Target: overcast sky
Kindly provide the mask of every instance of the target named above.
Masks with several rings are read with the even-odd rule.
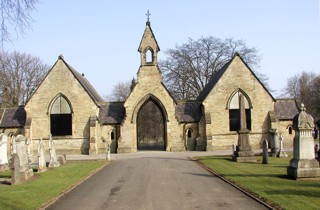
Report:
[[[275,98],[285,86],[288,78],[302,71],[320,73],[320,27],[319,0],[270,0],[266,1],[248,0],[198,0],[124,1],[120,0],[114,1],[94,0],[90,1],[68,0],[40,1],[35,12],[31,13],[35,21],[32,25],[32,30],[26,31],[23,37],[20,36],[4,46],[5,50],[26,52],[38,57],[51,66],[55,63],[59,54],[63,54],[65,61],[80,73],[84,73],[86,77],[102,96],[111,92],[113,86],[120,81],[128,81],[135,77],[140,64],[140,58],[137,50],[145,28],[147,9],[151,12],[150,20],[152,28],[160,48],[159,59],[164,59],[164,51],[186,42],[189,38],[198,39],[202,36],[215,36],[223,39],[226,38],[243,39],[249,47],[257,47],[262,57],[258,71],[268,76],[270,87],[278,92],[274,93]]]

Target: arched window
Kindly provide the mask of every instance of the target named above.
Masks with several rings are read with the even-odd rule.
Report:
[[[240,101],[239,99],[241,94],[244,95],[244,101],[245,107],[246,119],[247,129],[251,130],[251,117],[250,102],[246,95],[240,91],[237,91],[236,93],[232,95],[230,100],[229,101],[229,108],[228,106],[229,112],[229,127],[230,131],[238,131],[240,128]]]
[[[153,54],[151,49],[148,49],[146,52],[146,63],[152,63],[153,61]]]
[[[115,138],[115,136],[114,131],[111,131],[110,136],[111,140],[114,140]]]
[[[189,129],[187,131],[187,137],[190,138],[192,137],[192,131],[193,130]]]
[[[289,126],[288,131],[289,134],[292,134],[292,126]]]
[[[72,115],[71,108],[68,102],[64,96],[60,96],[55,99],[51,108],[50,115],[50,124],[51,134],[54,136],[59,136],[72,135]]]

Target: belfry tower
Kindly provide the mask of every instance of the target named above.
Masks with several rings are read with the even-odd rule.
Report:
[[[171,132],[174,131],[179,130],[178,122],[175,117],[175,109],[176,103],[162,82],[162,77],[161,72],[158,66],[158,53],[160,49],[153,33],[149,19],[150,12],[147,13],[148,18],[146,23],[146,27],[143,34],[138,50],[140,54],[140,66],[137,75],[137,82],[126,100],[124,104],[126,111],[126,115],[121,127],[121,136],[119,140],[118,149],[118,153],[135,152],[138,150],[153,150],[172,151],[181,150],[182,146],[178,132]],[[178,142],[179,145],[174,145],[173,139]]]

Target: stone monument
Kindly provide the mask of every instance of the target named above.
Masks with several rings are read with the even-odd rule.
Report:
[[[7,136],[3,133],[1,134],[0,135],[0,171],[10,170],[9,169],[8,163],[7,150]]]
[[[44,147],[43,143],[42,138],[39,140],[38,149],[38,155],[37,153],[38,159],[38,171],[40,172],[45,171],[47,170],[45,156],[44,151]]]
[[[277,157],[288,157],[288,156],[284,150],[284,146],[282,133],[281,135],[280,133],[279,141],[280,147],[277,154]]]
[[[14,153],[12,156],[11,171],[12,169],[11,184],[14,185],[19,184],[21,182],[20,173],[20,160],[18,154]]]
[[[263,151],[262,155],[263,157],[262,164],[268,164],[268,155],[269,157],[268,148],[268,142],[269,141],[265,140],[263,142]]]
[[[315,159],[314,148],[314,140],[312,136],[312,131],[314,127],[314,121],[311,115],[308,114],[303,104],[301,106],[299,113],[294,117],[293,122],[293,128],[295,131],[294,141],[293,148],[293,157],[290,161],[290,165],[287,169],[287,174],[292,177],[297,179],[320,178],[320,171],[319,162]]]
[[[246,120],[245,105],[245,101],[244,97],[241,93],[239,97],[240,117],[240,129],[238,132],[238,143],[236,151],[234,157],[233,155],[233,160],[237,161],[238,162],[255,162],[257,161],[253,151],[252,151],[249,139],[249,131],[247,128]]]
[[[271,140],[271,155],[272,157],[276,157],[277,153],[279,149],[279,136],[278,136],[279,134],[277,130],[277,129],[274,128],[270,130],[271,136],[272,137]]]
[[[55,167],[59,167],[60,165],[59,161],[58,163],[55,147],[54,142],[52,138],[52,136],[50,133],[49,138],[49,150],[50,158],[49,167],[51,168]]]
[[[33,176],[33,171],[34,170],[30,169],[28,159],[26,145],[26,138],[22,135],[18,135],[15,139],[16,150],[16,154],[18,155],[20,162],[20,176],[21,180],[25,181],[29,179]]]

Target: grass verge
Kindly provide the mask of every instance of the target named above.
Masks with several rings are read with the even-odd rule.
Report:
[[[233,162],[230,156],[212,156],[208,157],[198,157],[199,162],[207,166],[220,175],[273,206],[278,209],[319,209],[320,189],[320,181],[298,181],[291,179],[287,176],[287,167],[292,156],[287,158],[277,158],[269,157],[269,164],[261,164],[261,157],[259,158],[257,163],[243,163]]]
[[[35,173],[35,179],[25,183],[18,185],[0,185],[0,209],[13,209],[38,209],[44,204],[48,202],[57,196],[61,193],[73,186],[88,176],[94,171],[101,167],[105,164],[105,161],[86,161],[82,162],[69,163],[60,167],[48,170],[48,171],[40,173]],[[8,177],[10,174],[10,172],[1,172],[0,177]]]

